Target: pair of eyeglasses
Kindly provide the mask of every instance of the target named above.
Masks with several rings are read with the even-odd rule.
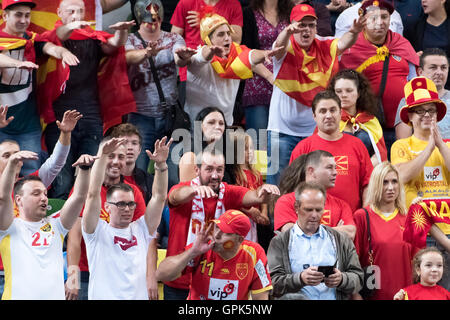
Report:
[[[429,115],[433,115],[437,113],[437,109],[428,109],[416,108],[418,109],[413,109],[409,112],[415,113],[419,115],[425,115],[427,112]]]
[[[120,202],[106,202],[108,203],[116,206],[118,209],[123,210],[128,206],[130,210],[136,208],[137,203],[133,201],[128,202],[122,201],[118,201]]]

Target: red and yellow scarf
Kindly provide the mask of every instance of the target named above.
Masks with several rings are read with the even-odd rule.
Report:
[[[342,109],[340,127],[340,131],[343,131],[349,122],[356,130],[360,128],[368,133],[373,147],[379,161],[382,162],[387,160],[387,150],[384,139],[383,134],[382,128],[379,122],[376,117],[365,112],[360,112],[353,116],[346,112],[346,110]]]
[[[121,46],[115,53],[102,59],[99,65],[98,74],[98,78],[99,98],[104,132],[109,128],[122,122],[122,116],[129,113],[136,111],[136,105],[134,97],[129,84],[125,54],[125,49]],[[64,90],[66,82],[70,75],[70,69],[67,65],[64,69],[60,60],[50,58],[44,66],[39,69],[38,76],[38,104],[41,116],[45,123],[50,123],[56,120],[53,110],[52,104]],[[86,28],[74,30],[71,35],[70,40],[79,40],[94,39],[105,43],[114,35],[101,31],[97,31],[87,26]],[[45,33],[41,36],[58,45],[62,44],[56,34],[56,29],[63,24],[59,20],[55,25],[55,29]]]
[[[409,208],[405,224],[405,229],[403,235],[403,240],[419,248],[422,248],[426,246],[426,240],[427,234],[433,224],[436,223],[440,229],[445,231],[446,234],[450,226],[450,199],[440,199],[426,200],[425,200],[417,204],[412,204]]]
[[[293,36],[290,39],[290,44],[280,70],[275,80],[274,84],[290,97],[305,105],[310,107],[313,99],[316,94],[326,88],[332,76],[336,74],[339,68],[338,66],[337,51],[338,51],[337,44],[338,39],[320,41],[322,40],[315,39],[307,52],[298,45]]]
[[[244,45],[240,45],[233,42],[230,48],[230,52],[227,58],[222,58],[214,56],[211,62],[212,67],[221,78],[232,79],[248,79],[253,77],[253,73],[251,67],[249,55],[251,49],[250,49]]]

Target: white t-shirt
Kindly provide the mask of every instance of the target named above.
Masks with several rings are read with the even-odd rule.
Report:
[[[269,109],[268,130],[282,133],[293,136],[306,137],[311,135],[314,131],[316,123],[313,118],[312,108],[304,105],[289,96],[275,85],[274,86]],[[273,56],[273,77],[276,78],[286,56],[286,53],[279,61]],[[288,45],[290,47],[290,41]]]
[[[150,241],[155,235],[150,235],[143,216],[124,229],[115,228],[103,220],[99,219],[97,226],[93,234],[86,233],[82,227],[82,233],[85,242],[89,268],[90,272],[88,294],[88,300],[148,300],[148,295],[146,281],[147,259],[147,253]]]
[[[13,299],[28,300],[65,300],[64,279],[63,243],[65,235],[69,232],[61,224],[60,218],[45,218],[38,222],[29,222],[19,218],[15,218],[10,227],[6,230],[0,230],[0,250],[5,272],[5,286],[2,299],[7,300]]]
[[[202,51],[203,47],[199,47],[196,54],[191,59],[191,63],[188,67],[186,87],[186,91],[185,110],[190,116],[192,127],[194,127],[194,121],[198,113],[203,109],[211,106],[218,107],[224,114],[227,125],[233,125],[233,111],[236,97],[239,87],[240,79],[229,79],[221,78],[212,67],[210,61],[205,60],[202,55]]]
[[[335,37],[338,38],[342,37],[343,34],[350,30],[354,20],[358,18],[359,14],[358,11],[362,4],[360,2],[344,10],[338,17],[335,24],[336,29],[335,33]],[[403,35],[403,29],[404,29],[402,20],[400,15],[395,9],[390,18],[390,24],[389,28],[391,31],[399,33],[401,35]]]

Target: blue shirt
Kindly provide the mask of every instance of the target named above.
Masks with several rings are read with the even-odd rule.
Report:
[[[318,231],[314,234],[310,236],[306,235],[296,223],[290,231],[289,256],[291,268],[293,273],[299,273],[307,269],[311,266],[326,266],[335,265],[336,261],[336,251],[334,241],[322,225],[320,225]],[[316,286],[305,286],[299,291],[312,300],[336,300],[336,292],[335,288],[328,288],[323,282]]]

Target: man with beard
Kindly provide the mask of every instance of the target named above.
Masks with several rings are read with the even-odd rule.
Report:
[[[244,239],[251,227],[249,218],[239,210],[228,210],[216,220],[211,220],[215,224],[204,225],[200,231],[196,226],[197,235],[196,240],[182,253],[175,256],[171,256],[162,261],[157,271],[158,280],[173,280],[180,276],[184,270],[192,275],[191,283],[188,300],[248,300],[250,291],[252,300],[268,300],[268,293],[272,288],[267,266],[267,258],[262,247],[258,244]],[[215,230],[211,235],[213,225]]]
[[[207,149],[197,156],[198,161],[197,168],[198,176],[190,181],[180,183],[171,189],[168,196],[170,213],[169,234],[167,256],[177,255],[183,252],[187,246],[195,241],[197,228],[214,219],[218,219],[226,210],[259,205],[267,200],[271,194],[279,195],[279,190],[277,186],[265,184],[255,190],[250,190],[244,187],[231,185],[222,182],[225,169],[225,157],[217,150]],[[189,292],[190,278],[186,273],[173,281],[165,281],[164,294],[165,299],[186,299]],[[251,218],[258,223],[259,215]]]

